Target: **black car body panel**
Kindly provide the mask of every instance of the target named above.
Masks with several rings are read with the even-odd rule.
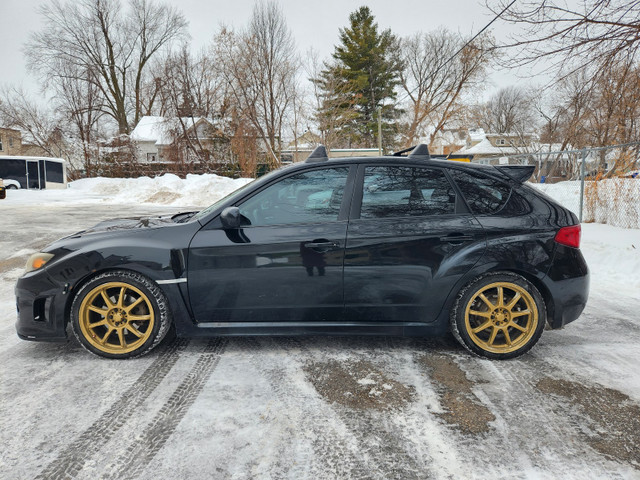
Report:
[[[448,331],[449,311],[462,287],[486,272],[503,271],[518,273],[535,285],[544,297],[550,326],[556,329],[577,318],[587,302],[589,273],[579,249],[559,245],[554,239],[558,229],[578,223],[575,215],[537,192],[492,167],[392,157],[343,159],[294,165],[271,173],[195,216],[159,217],[106,222],[53,243],[42,250],[55,256],[44,268],[27,273],[16,284],[18,310],[17,333],[22,339],[64,341],[73,297],[80,287],[98,273],[113,270],[133,270],[156,282],[167,296],[178,336],[281,334],[369,334],[424,335]],[[252,197],[289,177],[314,170],[344,167],[348,169],[346,186],[340,190],[340,203],[334,206],[338,216],[333,221],[284,225],[246,225],[236,230],[223,229],[219,214],[227,207],[244,205]],[[447,214],[415,217],[360,218],[365,170],[376,166],[429,167],[451,186],[445,198],[451,209]],[[455,171],[476,173],[501,183],[508,194],[494,213],[478,215]],[[334,201],[316,194],[318,204]]]

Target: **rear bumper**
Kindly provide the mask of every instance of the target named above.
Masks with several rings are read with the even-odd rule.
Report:
[[[18,280],[15,289],[18,318],[15,326],[19,337],[26,340],[55,342],[67,340],[65,310],[67,296],[64,287],[53,282],[44,271],[25,275]]]
[[[552,305],[550,305],[548,322],[553,329],[561,328],[567,324],[577,319],[582,313],[588,300],[590,277],[587,265],[579,249],[558,245],[551,267],[545,279],[545,283],[552,298]]]

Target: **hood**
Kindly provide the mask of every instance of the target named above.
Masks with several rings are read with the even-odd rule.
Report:
[[[178,216],[182,216],[184,214],[170,214],[172,215],[154,216],[136,217],[112,219],[103,221],[90,228],[75,233],[63,239],[75,238],[79,238],[87,235],[112,232],[114,233],[129,230],[135,230],[155,228],[171,225],[175,225]]]

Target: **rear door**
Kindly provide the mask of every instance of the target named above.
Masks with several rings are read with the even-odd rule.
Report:
[[[246,225],[238,230],[224,230],[216,220],[195,235],[190,247],[188,283],[192,308],[198,322],[226,322],[339,321],[344,312],[343,281],[343,262],[349,204],[356,167],[313,168],[279,179],[238,204]]]
[[[441,309],[445,299],[455,284],[481,257],[485,248],[485,237],[482,227],[469,211],[453,187],[444,170],[434,167],[390,165],[360,165],[347,236],[344,273],[345,281],[345,314],[348,321],[434,321]]]

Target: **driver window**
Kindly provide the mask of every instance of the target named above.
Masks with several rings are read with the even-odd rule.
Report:
[[[288,177],[266,188],[243,203],[239,206],[241,214],[249,221],[251,226],[259,226],[323,222],[330,221],[337,221],[341,205],[349,168],[344,167],[309,171]]]

